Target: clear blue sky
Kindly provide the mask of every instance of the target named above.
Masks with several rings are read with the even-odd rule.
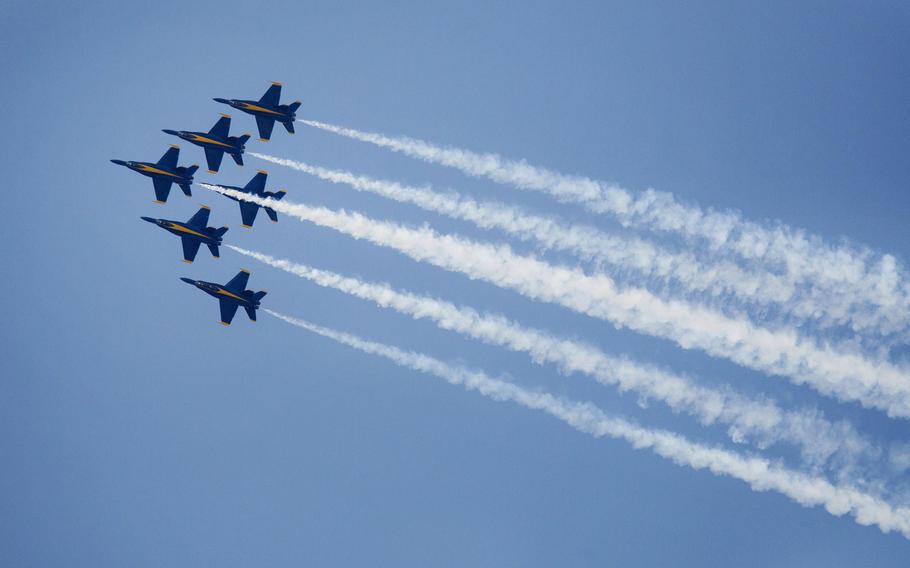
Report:
[[[512,377],[517,382],[596,403],[649,425],[674,428],[700,441],[722,442],[723,434],[588,382],[392,313],[224,252],[219,261],[202,251],[194,265],[181,264],[179,241],[139,219],[142,215],[186,220],[201,202],[213,206],[212,224],[230,226],[227,242],[486,309],[698,376],[820,408],[888,441],[906,439],[907,426],[714,359],[512,294],[291,219],[241,229],[237,204],[197,188],[189,200],[174,189],[166,206],[155,205],[150,180],[111,164],[108,159],[156,160],[173,140],[160,129],[207,130],[225,108],[211,97],[257,98],[272,80],[284,82],[284,97],[303,101],[299,116],[485,150],[641,189],[653,186],[704,206],[741,209],[749,219],[778,219],[835,241],[844,237],[909,258],[907,156],[910,145],[910,9],[901,2],[697,3],[435,3],[343,3],[169,2],[72,4],[5,2],[0,5],[4,184],[2,340],[0,363],[0,561],[3,566],[669,566],[908,566],[910,542],[708,473],[685,469],[621,443],[588,438],[541,414],[485,399],[300,331],[265,315],[253,326],[240,313],[230,328],[219,327],[216,302],[177,280],[182,276],[225,282],[243,265],[252,269],[251,288],[270,290],[264,305],[291,315]],[[596,223],[582,211],[299,126],[293,138],[277,127],[270,143],[250,142],[250,149],[388,178],[449,186]],[[288,199],[348,208],[490,240],[496,235],[271,166],[270,188],[287,188]],[[219,174],[198,179],[242,186],[262,164],[249,157],[243,169],[226,159]],[[180,163],[204,163],[201,150],[184,143]],[[234,131],[255,133],[253,118],[235,112]]]

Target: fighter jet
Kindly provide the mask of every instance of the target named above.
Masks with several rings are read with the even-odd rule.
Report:
[[[144,175],[152,178],[157,203],[166,203],[172,183],[177,183],[187,197],[191,195],[191,185],[193,181],[193,175],[199,166],[194,164],[188,167],[178,167],[179,146],[173,144],[165,153],[157,163],[127,161],[115,159],[110,160],[115,164],[127,167]]]
[[[245,143],[250,137],[249,133],[238,137],[229,136],[231,117],[223,113],[217,123],[206,133],[201,132],[179,131],[164,129],[165,133],[179,137],[203,148],[205,152],[209,173],[217,173],[221,163],[224,153],[228,153],[238,165],[243,165],[242,156],[245,149]]]
[[[257,101],[249,100],[213,98],[217,102],[229,105],[248,114],[253,115],[256,119],[261,141],[269,141],[276,120],[281,123],[290,134],[294,134],[294,121],[296,117],[296,111],[302,103],[299,101],[286,105],[279,104],[281,89],[281,83],[273,82],[263,96]]]
[[[276,192],[269,192],[264,190],[267,177],[267,172],[260,170],[256,170],[258,172],[244,188],[229,186],[221,186],[227,189],[254,195],[260,198],[271,198],[277,200],[282,199],[287,193],[283,190]],[[242,227],[247,228],[251,228],[261,206],[252,202],[228,195],[230,199],[238,201],[242,218]],[[277,222],[277,213],[271,207],[262,207],[273,222]]]
[[[207,226],[210,210],[208,206],[203,205],[187,222],[183,222],[145,217],[141,217],[142,220],[152,223],[180,237],[182,242],[184,257],[184,262],[193,263],[201,244],[206,244],[214,258],[220,257],[218,248],[222,241],[223,235],[228,231],[227,227],[216,228]]]
[[[230,325],[238,307],[242,306],[246,311],[250,320],[256,322],[256,311],[259,307],[261,299],[266,295],[266,291],[255,292],[246,289],[250,271],[242,268],[239,273],[225,285],[186,278],[181,278],[181,280],[196,287],[219,300],[221,316],[220,322],[225,326]]]

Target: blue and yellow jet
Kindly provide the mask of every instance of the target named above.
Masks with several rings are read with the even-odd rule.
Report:
[[[193,263],[201,244],[206,244],[214,258],[220,257],[218,248],[222,241],[223,235],[228,231],[227,227],[216,228],[207,226],[210,210],[208,206],[203,205],[187,222],[183,222],[145,217],[141,217],[142,220],[152,223],[164,229],[181,238],[185,263]]]
[[[229,115],[222,114],[217,123],[206,133],[201,132],[179,131],[164,129],[165,133],[179,137],[203,148],[205,152],[209,173],[216,173],[219,169],[224,153],[228,153],[238,165],[243,166],[242,155],[245,149],[245,143],[250,137],[249,133],[235,138],[229,134],[231,119]]]
[[[220,186],[228,189],[253,195],[262,198],[271,198],[275,200],[280,200],[286,195],[286,191],[271,192],[265,191],[265,186],[267,178],[267,172],[259,169],[256,174],[245,187],[241,188],[232,186]],[[239,203],[242,219],[242,227],[247,228],[251,228],[257,215],[259,209],[264,208],[270,219],[274,222],[278,220],[276,211],[269,207],[263,207],[257,204],[228,195],[226,196]]]
[[[229,105],[248,114],[253,115],[256,119],[261,141],[269,141],[276,120],[280,122],[290,134],[294,134],[294,122],[296,118],[296,111],[301,104],[300,100],[285,106],[280,104],[281,83],[273,82],[266,92],[258,101],[249,100],[214,98],[216,102]]]
[[[157,163],[128,161],[114,159],[110,161],[152,178],[157,203],[166,203],[172,183],[177,183],[187,197],[191,195],[191,185],[193,181],[193,175],[199,166],[180,167],[177,165],[179,156],[179,146],[173,144],[165,153]]]
[[[250,271],[242,268],[239,273],[225,285],[186,278],[181,278],[181,280],[196,287],[219,300],[221,316],[220,322],[226,326],[230,324],[239,306],[244,307],[251,321],[256,322],[256,311],[259,307],[261,299],[266,295],[266,291],[254,292],[246,289]]]

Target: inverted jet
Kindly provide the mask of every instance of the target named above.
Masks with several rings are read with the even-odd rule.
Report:
[[[256,174],[245,187],[221,186],[227,189],[249,194],[261,198],[270,198],[276,200],[282,199],[287,193],[283,190],[276,192],[265,191],[265,186],[267,178],[267,172],[259,169]],[[275,210],[269,207],[263,207],[258,204],[232,196],[226,195],[229,198],[238,202],[240,208],[242,219],[242,227],[247,228],[251,228],[260,208],[264,209],[272,222],[278,222],[277,214]]]
[[[203,148],[205,152],[209,173],[216,173],[219,169],[224,153],[228,153],[238,165],[243,166],[242,155],[245,149],[245,143],[250,137],[249,133],[236,137],[229,135],[231,119],[230,115],[222,114],[220,119],[216,123],[208,132],[177,131],[164,129],[165,133],[179,137]]]
[[[238,308],[242,306],[247,313],[250,320],[256,322],[256,311],[260,306],[261,299],[266,295],[266,291],[255,292],[246,289],[250,271],[241,268],[241,271],[225,285],[186,278],[181,278],[181,280],[196,287],[219,300],[221,316],[220,322],[226,326],[230,324]]]
[[[253,115],[256,119],[261,141],[269,141],[276,120],[280,122],[290,134],[294,134],[294,122],[296,118],[296,111],[301,104],[300,100],[285,106],[280,104],[281,83],[273,82],[266,92],[258,101],[251,100],[214,98],[216,102],[229,105],[248,114]]]
[[[172,145],[157,163],[145,162],[126,161],[112,158],[111,162],[123,166],[152,178],[157,203],[166,203],[172,183],[177,183],[186,196],[190,196],[193,179],[193,175],[199,166],[180,167],[177,165],[179,156],[179,146]]]
[[[207,226],[211,209],[204,205],[186,222],[176,221],[146,217],[141,217],[141,219],[158,226],[181,238],[184,262],[193,263],[201,244],[206,244],[214,258],[220,258],[219,246],[222,242],[223,235],[228,231],[227,227],[216,228]]]

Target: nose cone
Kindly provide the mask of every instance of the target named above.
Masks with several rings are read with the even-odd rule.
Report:
[[[147,222],[155,224],[157,223],[157,219],[142,216],[141,219]]]
[[[188,278],[181,277],[180,280],[188,284],[196,286],[196,281],[193,280]]]
[[[115,164],[117,165],[126,166],[127,164],[125,161],[117,159],[111,159],[110,161]]]
[[[172,135],[179,136],[179,134],[177,131],[168,129],[163,129],[163,132],[167,134]]]
[[[231,101],[223,98],[214,98],[213,100],[220,103],[230,105],[231,103]]]

